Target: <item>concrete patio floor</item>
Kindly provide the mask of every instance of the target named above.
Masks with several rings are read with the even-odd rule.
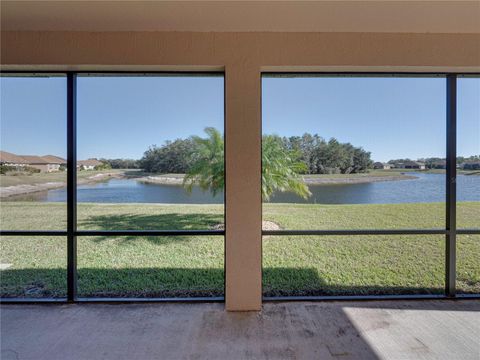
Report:
[[[1,305],[1,360],[20,359],[70,359],[137,359],[141,360],[158,359],[411,359],[480,359],[480,300],[444,301],[433,301],[322,302],[301,302],[265,303],[261,313],[225,313],[223,304],[136,304],[16,305]]]

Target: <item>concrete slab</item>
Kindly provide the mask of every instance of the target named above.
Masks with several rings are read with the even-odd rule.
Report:
[[[1,305],[1,359],[50,359],[88,360],[102,359],[267,359],[480,359],[480,301],[464,300],[460,301],[395,301],[361,302],[297,302],[264,304],[262,312],[226,313],[222,304],[123,304],[111,305],[99,304],[65,305]]]

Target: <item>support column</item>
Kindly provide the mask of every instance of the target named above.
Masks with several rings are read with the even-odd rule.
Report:
[[[261,201],[261,86],[260,69],[254,65],[243,65],[227,66],[225,73],[225,93],[226,121],[225,125],[226,195],[226,253],[225,257],[226,281],[225,292],[227,311],[255,311],[261,309],[262,299],[262,270]]]

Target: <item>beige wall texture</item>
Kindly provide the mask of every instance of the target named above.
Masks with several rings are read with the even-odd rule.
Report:
[[[5,31],[1,35],[1,63],[4,70],[24,69],[85,70],[224,70],[226,78],[225,100],[226,112],[226,310],[259,310],[261,306],[261,243],[261,71],[345,71],[480,72],[480,34],[360,33],[308,33],[252,32],[246,33],[182,32],[24,32]]]
[[[4,31],[1,35],[1,62],[4,66],[11,65],[68,65],[72,68],[89,65],[93,68],[97,65],[141,66],[150,65],[155,67],[180,65],[191,66],[217,66],[250,64],[260,67],[275,66],[286,67],[299,66],[322,67],[328,66],[339,67],[417,67],[464,68],[480,66],[480,33],[470,34],[346,33],[266,33],[163,32],[15,32]]]

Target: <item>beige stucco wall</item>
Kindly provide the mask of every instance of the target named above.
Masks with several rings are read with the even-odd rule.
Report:
[[[131,32],[2,32],[1,37],[1,63],[5,65],[61,65],[82,66],[86,65],[155,66],[216,66],[250,64],[260,67],[280,66],[285,67],[298,66],[321,67],[395,67],[399,68],[412,67],[438,67],[446,69],[458,67],[466,69],[476,67],[477,72],[480,66],[480,34],[427,34],[363,33],[251,33]]]
[[[1,61],[3,69],[74,69],[173,70],[225,70],[226,82],[226,210],[226,306],[228,310],[258,310],[261,306],[261,195],[260,191],[261,105],[261,83],[260,74],[262,70],[329,71],[480,71],[480,34],[336,33],[222,33],[157,32],[2,32],[1,37]]]

